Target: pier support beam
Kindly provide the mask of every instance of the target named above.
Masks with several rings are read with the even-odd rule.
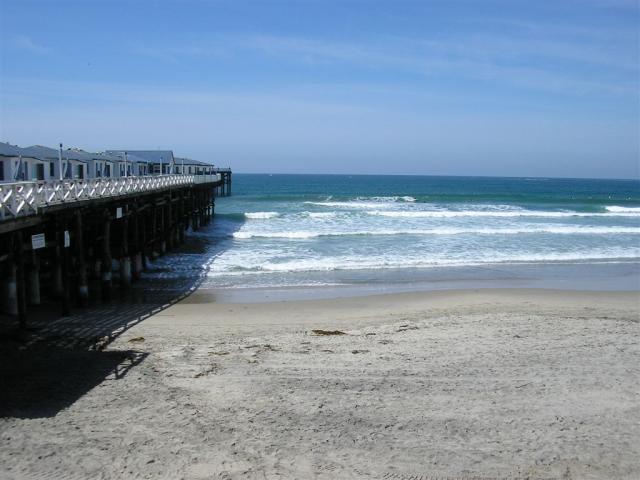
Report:
[[[62,247],[60,244],[60,235],[56,231],[56,242],[57,244],[54,251],[53,272],[53,293],[55,298],[61,299],[63,295],[63,279],[62,256],[61,251]]]
[[[83,232],[83,226],[82,213],[79,209],[75,215],[75,234],[74,251],[76,262],[77,273],[78,303],[82,306],[87,306],[89,295],[87,276],[87,271],[85,259]]]
[[[197,192],[195,189],[192,189],[191,192],[191,229],[194,232],[198,230],[199,224],[198,226],[197,204],[197,200],[196,196]]]
[[[3,306],[6,313],[10,315],[18,315],[17,282],[17,266],[13,258],[5,263],[3,276],[4,278],[4,293],[5,303]]]
[[[31,262],[29,270],[29,304],[34,305],[40,305],[41,301],[40,286],[40,263],[38,255],[36,251],[32,249],[31,256]]]
[[[175,230],[175,226],[173,216],[174,212],[172,206],[172,196],[170,192],[167,198],[167,229],[165,233],[166,238],[166,242],[169,249],[173,249],[175,245],[175,238],[174,234]]]
[[[59,220],[57,233],[56,234],[57,245],[56,250],[56,272],[59,273],[59,278],[56,279],[57,284],[57,288],[59,288],[59,297],[61,301],[61,310],[62,316],[70,316],[70,295],[69,264],[69,256],[68,252],[69,248],[64,246],[65,237],[64,233],[67,228],[67,219],[63,217],[63,218]]]
[[[120,286],[125,288],[131,286],[131,260],[129,256],[128,241],[128,217],[124,217],[122,220],[122,237],[120,265]]]
[[[17,310],[20,329],[26,329],[27,316],[26,307],[26,297],[25,272],[23,254],[23,235],[21,231],[17,231],[14,235],[16,260],[16,271],[17,293]]]
[[[111,300],[112,294],[112,261],[110,245],[110,241],[111,221],[109,213],[105,212],[103,219],[103,224],[102,229],[103,235],[102,250],[101,273],[102,295],[103,300],[107,301]]]
[[[140,279],[142,270],[142,256],[140,252],[140,238],[139,217],[138,206],[134,204],[131,220],[132,225],[131,225],[133,244],[130,246],[133,253],[130,257],[132,261],[132,280],[135,282]]]

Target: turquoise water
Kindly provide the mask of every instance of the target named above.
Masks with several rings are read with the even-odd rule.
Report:
[[[207,269],[206,287],[219,288],[332,286],[384,283],[427,283],[458,276],[468,277],[470,272],[481,268],[483,280],[512,277],[514,272],[534,272],[530,277],[561,276],[573,270],[578,277],[584,275],[585,268],[626,272],[626,281],[637,282],[637,277],[627,275],[640,263],[640,181],[614,180],[400,176],[294,175],[237,175],[233,177],[233,196],[216,200],[216,214],[212,227],[195,235],[205,244],[197,261]]]

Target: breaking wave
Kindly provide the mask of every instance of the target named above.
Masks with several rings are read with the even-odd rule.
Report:
[[[243,215],[249,219],[269,219],[278,217],[281,215],[277,212],[247,212]]]
[[[351,231],[318,232],[304,231],[240,232],[233,233],[233,237],[239,239],[264,238],[300,239],[306,239],[322,237],[358,236],[391,235],[459,235],[464,234],[487,235],[549,234],[579,235],[640,234],[640,227],[580,227],[550,226],[549,227],[515,228],[445,228],[423,229],[389,230]]]
[[[608,206],[604,208],[609,212],[618,213],[631,213],[635,214],[640,215],[640,207],[630,207],[612,206]]]
[[[470,258],[448,258],[444,257],[428,259],[421,257],[371,257],[367,258],[357,257],[335,257],[293,260],[277,262],[268,261],[259,265],[235,264],[217,265],[213,270],[209,272],[209,276],[233,275],[280,272],[303,272],[345,270],[385,269],[428,268],[432,267],[463,266],[498,264],[519,264],[549,262],[565,263],[586,262],[612,262],[634,260],[640,259],[640,251],[633,252],[625,251],[593,251],[585,252],[534,254],[507,254]]]
[[[515,210],[509,211],[472,210],[462,211],[449,211],[445,210],[437,211],[387,211],[375,210],[366,213],[375,216],[417,218],[444,218],[467,217],[493,217],[497,218],[501,217],[505,218],[524,217],[555,218],[582,217],[601,217],[605,216],[614,217],[627,217],[640,215],[640,213],[626,212],[595,213],[585,212],[550,211]]]

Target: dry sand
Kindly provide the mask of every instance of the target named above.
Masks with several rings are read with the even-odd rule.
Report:
[[[69,479],[161,478],[174,479],[257,478],[389,479],[438,478],[565,478],[640,479],[640,350],[638,341],[640,302],[638,294],[525,290],[484,290],[388,295],[344,299],[254,304],[212,304],[208,292],[199,292],[131,328],[102,352],[66,354],[46,351],[45,365],[60,372],[55,381],[37,377],[32,382],[46,385],[20,397],[32,407],[13,405],[0,421],[0,479],[50,478]],[[316,335],[314,329],[343,331],[345,335]],[[29,401],[44,394],[37,408]]]

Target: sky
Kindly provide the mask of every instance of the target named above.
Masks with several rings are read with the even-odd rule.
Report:
[[[109,149],[172,149],[176,154],[231,167],[236,172],[463,175],[640,178],[640,8],[638,0],[420,0],[205,1],[0,0],[0,140],[23,146],[38,144],[54,147],[59,143],[94,151]]]

